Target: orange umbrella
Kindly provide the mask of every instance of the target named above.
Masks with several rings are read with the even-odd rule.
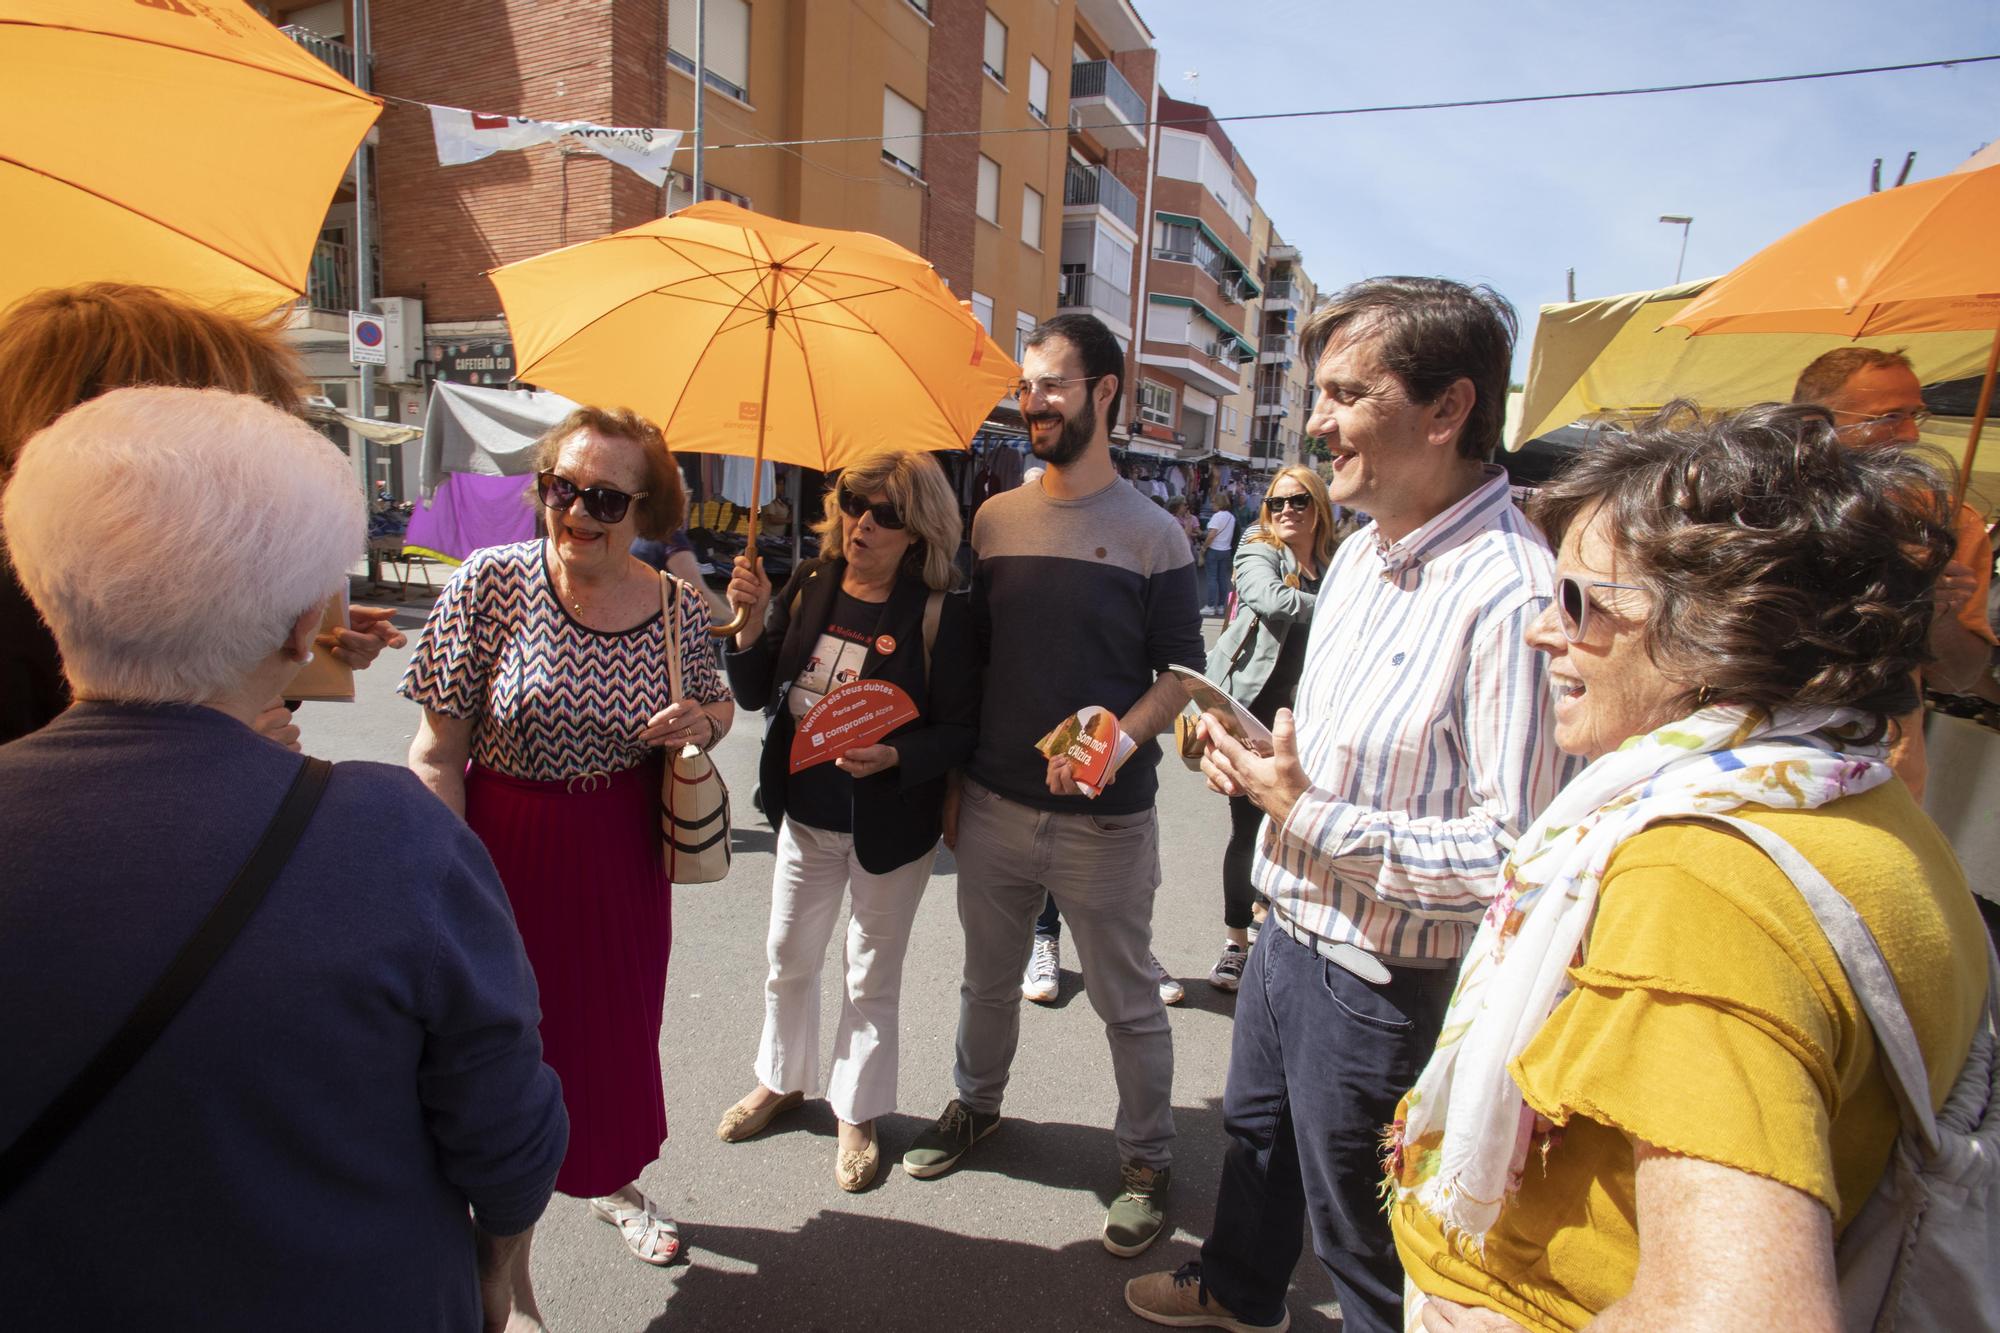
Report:
[[[878,235],[805,226],[708,201],[625,231],[502,267],[489,274],[502,299],[517,352],[519,378],[585,403],[633,408],[659,424],[672,448],[755,457],[749,538],[754,552],[762,462],[767,458],[827,471],[884,450],[964,449],[1020,371],[920,256]]]
[[[2000,355],[2000,188],[2000,166],[1950,174],[1863,197],[1816,218],[1762,250],[1716,282],[1667,323],[1698,335],[1714,333],[1830,333],[1853,337],[1989,329],[1995,331],[1959,481],[1963,488],[1991,402]]]
[[[240,0],[139,3],[134,0],[0,0],[0,279],[0,309],[35,290],[96,281],[132,282],[178,291],[207,306],[266,311],[302,293],[326,208],[381,105],[299,47]]]

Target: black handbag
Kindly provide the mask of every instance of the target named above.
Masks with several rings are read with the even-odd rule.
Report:
[[[322,795],[333,768],[327,761],[307,757],[263,835],[238,874],[181,951],[116,1032],[0,1156],[0,1203],[4,1203],[40,1168],[141,1059],[230,947],[290,858]]]

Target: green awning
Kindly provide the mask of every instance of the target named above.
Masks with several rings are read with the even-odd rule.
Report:
[[[1192,298],[1169,294],[1148,292],[1148,302],[1191,308],[1233,341],[1240,356],[1239,363],[1256,359],[1257,352],[1255,347],[1244,334],[1199,301]]]
[[[1261,297],[1262,289],[1252,275],[1250,269],[1220,237],[1200,217],[1156,210],[1156,219],[1197,228],[1219,252],[1227,257],[1236,270],[1239,278],[1252,297]]]

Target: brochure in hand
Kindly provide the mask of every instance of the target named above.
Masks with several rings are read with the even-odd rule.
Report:
[[[1116,716],[1100,706],[1090,705],[1066,719],[1037,743],[1037,749],[1049,758],[1067,757],[1071,761],[1073,774],[1078,785],[1091,799],[1100,794],[1117,770],[1136,749],[1136,743],[1119,728]]]
[[[1196,707],[1209,715],[1237,740],[1258,754],[1269,755],[1274,752],[1274,741],[1270,730],[1218,684],[1200,673],[1180,665],[1172,665],[1170,669],[1179,677]]]
[[[893,683],[872,678],[855,680],[830,691],[798,720],[790,755],[789,772],[794,773],[837,758],[852,750],[874,744],[919,715],[911,696]]]

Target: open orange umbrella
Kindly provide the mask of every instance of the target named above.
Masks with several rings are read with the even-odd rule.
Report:
[[[1993,337],[1960,477],[1961,488],[1972,464],[2000,365],[2000,166],[1960,172],[1866,196],[1828,212],[1773,243],[1713,284],[1666,324],[1687,328],[1692,335],[1738,333],[1829,333],[1852,337],[1992,329]]]
[[[177,291],[204,305],[262,313],[302,293],[325,213],[358,144],[382,106],[290,40],[240,0],[0,0],[0,262],[0,310],[38,289],[98,281],[133,282]]]
[[[825,471],[883,451],[963,449],[1021,372],[922,257],[878,235],[805,226],[708,201],[634,228],[502,267],[489,274],[502,299],[517,352],[519,378],[585,403],[635,409],[660,425],[672,449],[754,457],[750,539],[754,551],[763,460],[796,464]]]

